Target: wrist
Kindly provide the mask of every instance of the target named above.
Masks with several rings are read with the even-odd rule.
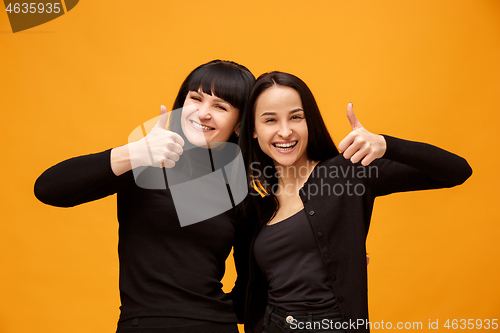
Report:
[[[381,152],[381,156],[380,157],[384,156],[384,155],[387,150],[387,143],[385,137],[382,135],[378,135],[380,139]]]
[[[122,146],[118,147],[111,150],[110,158],[111,168],[114,174],[118,176],[132,169],[132,166],[130,158],[129,144]]]

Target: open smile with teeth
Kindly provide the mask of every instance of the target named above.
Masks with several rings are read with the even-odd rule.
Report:
[[[190,121],[194,127],[199,128],[201,130],[207,131],[211,130],[215,130],[216,129],[208,126],[202,125],[192,120],[190,120]]]
[[[299,141],[292,141],[294,142],[280,143],[273,143],[273,146],[281,150],[290,150],[294,148],[298,142]]]

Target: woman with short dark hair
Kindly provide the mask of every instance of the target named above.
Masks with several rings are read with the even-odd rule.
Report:
[[[176,98],[168,129],[166,108],[162,106],[162,113],[156,125],[145,137],[124,146],[66,160],[46,170],[36,181],[35,194],[40,201],[54,206],[69,207],[95,200],[117,193],[119,229],[119,243],[121,312],[117,332],[223,332],[238,333],[236,310],[243,301],[246,283],[238,280],[232,294],[226,295],[222,290],[221,280],[225,271],[225,260],[235,244],[234,256],[246,256],[246,249],[237,248],[244,236],[242,218],[232,209],[209,213],[183,224],[174,193],[173,186],[181,182],[189,182],[214,174],[214,165],[230,146],[235,146],[239,124],[255,79],[248,69],[233,62],[216,60],[197,67],[184,81]],[[190,201],[190,197],[181,198],[189,204],[187,214],[196,213],[202,203]],[[227,184],[222,180],[224,190]]]
[[[251,271],[245,320],[246,332],[337,332],[352,331],[354,322],[355,331],[366,332],[368,317],[366,257],[365,241],[368,231],[375,197],[397,192],[450,187],[463,183],[473,172],[464,158],[431,145],[403,140],[384,135],[376,135],[366,130],[355,117],[351,102],[347,108],[347,115],[353,131],[339,144],[340,154],[330,137],[313,96],[306,84],[294,75],[278,72],[265,73],[257,79],[249,100],[248,109],[242,122],[240,144],[247,164],[248,180],[254,195],[251,209],[258,208],[259,218],[251,250]]]

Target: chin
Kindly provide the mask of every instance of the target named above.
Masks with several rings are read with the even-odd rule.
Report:
[[[185,135],[189,142],[194,145],[200,147],[207,147],[207,141],[203,134],[200,135],[199,133],[187,133]]]
[[[274,159],[274,161],[275,165],[279,165],[283,167],[288,167],[293,166],[296,162],[296,160],[292,160],[288,159],[287,160],[281,159]]]

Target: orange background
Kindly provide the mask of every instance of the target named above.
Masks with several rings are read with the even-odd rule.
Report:
[[[128,134],[136,127],[159,114],[160,104],[171,106],[183,78],[199,64],[218,58],[237,61],[247,66],[256,76],[268,70],[288,71],[304,79],[314,93],[336,144],[351,130],[344,109],[350,100],[361,123],[372,132],[432,143],[466,157],[475,173],[464,185],[453,189],[397,194],[377,199],[368,241],[370,313],[372,322],[424,322],[439,320],[440,330],[447,319],[500,319],[500,286],[498,282],[500,257],[498,197],[495,187],[499,185],[498,127],[500,116],[500,2],[496,0],[366,0],[213,2],[203,1],[81,1],[72,11],[55,20],[21,33],[12,33],[2,5],[0,15],[0,55],[1,165],[2,175],[0,222],[0,333],[37,332],[114,332],[119,312],[116,199],[112,197],[68,209],[49,207],[37,201],[32,192],[35,179],[49,166],[73,156],[100,151],[127,143]],[[235,277],[231,259],[224,280],[225,290],[230,290]]]

